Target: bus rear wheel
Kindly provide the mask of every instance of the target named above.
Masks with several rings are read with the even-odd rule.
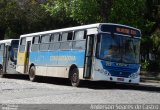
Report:
[[[3,68],[4,67],[0,66],[0,78],[3,78],[4,77]]]
[[[79,69],[75,68],[71,71],[70,81],[71,79],[71,85],[74,87],[78,87],[80,84],[80,82],[78,70]]]
[[[34,82],[36,80],[35,67],[36,66],[31,66],[30,70],[29,71],[29,77],[30,81]]]

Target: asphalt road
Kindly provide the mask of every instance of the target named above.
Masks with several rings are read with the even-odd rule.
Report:
[[[74,87],[71,87],[68,80],[66,79],[62,79],[47,77],[39,77],[37,81],[38,82],[31,82],[29,81],[27,76],[21,75],[10,75],[5,78],[0,78],[0,104],[160,104],[160,84],[148,83],[142,83],[139,85],[132,85],[118,84],[106,82],[96,82],[84,81],[82,86],[78,88]]]

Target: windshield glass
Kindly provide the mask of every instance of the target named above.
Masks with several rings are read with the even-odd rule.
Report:
[[[108,34],[104,33],[106,34],[101,34],[99,37],[98,42],[97,53],[97,57],[101,59],[106,60],[113,62],[128,63],[139,63],[139,59],[140,39],[137,39],[125,36],[119,35],[112,35],[111,37],[111,34]]]

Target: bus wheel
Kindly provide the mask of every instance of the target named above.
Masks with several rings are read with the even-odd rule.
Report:
[[[71,79],[71,85],[75,87],[78,87],[80,83],[79,75],[78,70],[79,69],[75,68],[71,71],[70,81]]]
[[[0,66],[0,78],[3,78],[4,77],[3,68],[4,67]]]
[[[34,82],[36,78],[35,71],[35,66],[31,66],[31,67],[29,71],[29,77],[30,81]]]

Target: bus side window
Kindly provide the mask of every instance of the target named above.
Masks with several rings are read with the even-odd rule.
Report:
[[[19,50],[20,52],[24,52],[25,51],[26,39],[27,38],[21,38],[20,42],[20,46]]]
[[[55,33],[51,35],[50,40],[49,50],[55,50],[59,49],[60,44],[59,40],[60,42],[60,33]]]
[[[39,51],[39,48],[40,36],[37,36],[33,37],[33,38],[31,50],[34,51]]]
[[[67,38],[67,40],[72,40],[73,34],[73,32],[69,32]]]
[[[60,47],[61,50],[67,50],[72,48],[72,44],[73,32],[64,32],[66,33],[62,33],[62,41]]]
[[[46,35],[42,35],[41,38],[40,50],[43,51],[45,51],[49,49],[50,36],[52,35],[48,34]]]
[[[84,50],[85,49],[86,39],[85,41],[86,37],[86,33],[85,30],[78,30],[80,31],[75,31],[74,37],[73,48],[73,49],[77,49]]]
[[[74,38],[74,40],[82,40],[86,39],[86,34],[85,30],[81,30],[79,31],[75,31]]]

